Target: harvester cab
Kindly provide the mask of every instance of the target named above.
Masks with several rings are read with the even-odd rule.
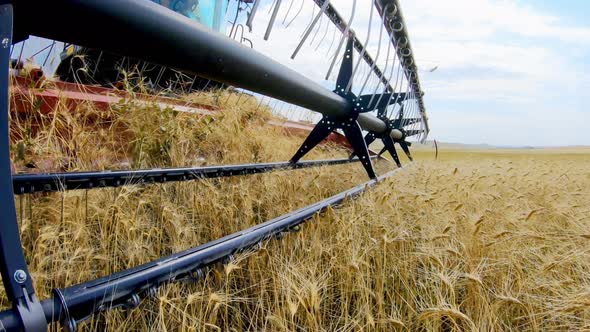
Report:
[[[206,86],[201,80],[195,80],[193,76],[168,68],[98,50],[75,45],[68,45],[60,55],[60,62],[55,73],[62,81],[86,84],[97,84],[110,87],[120,87],[125,79],[135,85],[141,84],[146,88],[153,90],[162,90],[167,89],[187,91],[218,87],[220,85],[215,82],[206,82]],[[187,17],[214,31],[224,34],[226,26],[226,14],[228,10],[229,0],[144,0],[153,2],[170,9]]]
[[[229,0],[150,0],[198,22],[211,29],[219,32],[223,32],[225,20],[224,20],[228,5]]]

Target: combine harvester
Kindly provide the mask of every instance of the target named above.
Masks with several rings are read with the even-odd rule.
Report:
[[[0,326],[7,331],[46,331],[50,323],[59,321],[66,330],[74,331],[79,323],[97,313],[119,307],[135,308],[145,296],[153,295],[161,285],[180,280],[200,278],[208,266],[231,260],[236,253],[256,249],[262,242],[287,232],[329,207],[356,196],[395,172],[377,177],[367,145],[379,138],[383,143],[383,152],[389,152],[397,165],[401,166],[395,147],[397,143],[411,160],[408,137],[423,141],[429,132],[417,69],[398,0],[376,0],[372,3],[369,24],[364,44],[350,27],[360,3],[354,0],[348,23],[328,0],[274,1],[267,13],[261,9],[270,3],[260,0],[242,0],[228,5],[235,10],[229,39],[223,35],[225,12],[229,10],[225,1],[74,0],[0,0],[0,210],[2,214],[0,233],[0,267],[7,296],[13,307],[0,313]],[[303,108],[321,114],[321,118],[289,162],[185,168],[123,171],[12,175],[9,138],[9,63],[19,63],[12,56],[18,42],[24,50],[24,42],[31,35],[65,43],[61,78],[68,81],[74,53],[86,52],[103,79],[98,85],[117,84],[106,71],[116,69],[120,59],[137,64],[158,65],[157,74],[167,70],[235,89],[269,99],[293,109]],[[21,245],[15,206],[15,195],[146,183],[193,180],[346,163],[359,160],[371,180],[319,202],[242,231],[176,254],[95,280],[55,290],[52,298],[41,300],[37,298]],[[312,4],[314,11],[290,57],[295,58],[304,51],[315,52],[329,35],[333,36],[329,49],[327,79],[337,74],[333,91],[252,49],[253,43],[244,37],[245,27],[251,30],[259,22],[264,22],[264,39],[269,40],[284,13],[283,26],[307,19],[299,15],[304,4]],[[308,152],[329,136],[341,132],[353,150],[350,159],[310,161],[300,161]],[[374,59],[366,47],[378,34],[379,41]],[[379,32],[371,31],[372,22],[379,22]],[[197,83],[191,89],[205,89]],[[305,46],[317,42],[317,46]]]

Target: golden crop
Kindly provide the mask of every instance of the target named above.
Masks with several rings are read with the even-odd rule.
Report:
[[[433,150],[417,149],[417,161],[367,193],[304,224],[301,231],[264,244],[260,251],[236,257],[236,261],[208,270],[203,281],[172,284],[160,289],[156,298],[145,300],[139,308],[128,311],[117,310],[98,315],[80,326],[83,331],[299,331],[486,330],[590,330],[590,158],[588,150],[441,150],[441,158],[435,162]],[[16,197],[23,243],[40,299],[48,298],[53,287],[62,287],[99,277],[213,240],[325,198],[366,180],[360,164],[210,180]],[[74,115],[62,109],[42,119],[44,125],[37,135],[27,135],[31,117],[13,118],[14,159],[18,170],[33,162],[39,170],[181,166],[286,160],[302,141],[264,123],[271,116],[250,99],[238,104],[225,92],[210,97],[211,101],[228,109],[218,117],[203,117],[124,102],[106,117],[82,106]],[[340,148],[329,146],[316,149],[310,158],[333,158],[347,155]],[[381,160],[378,168],[381,174],[395,165]]]

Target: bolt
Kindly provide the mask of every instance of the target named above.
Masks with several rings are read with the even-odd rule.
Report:
[[[150,287],[147,292],[147,295],[151,298],[157,298],[158,296],[158,287],[156,286],[152,287]]]
[[[7,48],[9,46],[10,40],[9,38],[3,38],[2,41],[2,48]]]
[[[205,271],[202,269],[198,269],[193,272],[193,277],[198,280],[201,279],[203,279],[205,276]]]
[[[20,284],[24,283],[27,279],[27,275],[25,271],[19,269],[15,271],[14,276],[15,281]]]
[[[77,324],[75,320],[74,319],[70,319],[68,320],[63,322],[64,330],[68,331],[69,332],[75,332],[77,329]]]

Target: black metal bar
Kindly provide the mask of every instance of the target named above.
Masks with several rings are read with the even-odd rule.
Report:
[[[91,281],[57,290],[54,298],[42,301],[46,319],[51,322],[70,320],[76,321],[89,316],[99,311],[103,311],[119,305],[129,303],[129,299],[137,299],[140,295],[144,296],[149,294],[150,290],[165,283],[183,279],[204,268],[228,258],[235,253],[253,248],[258,244],[292,228],[308,220],[318,213],[325,211],[328,207],[340,204],[348,198],[354,198],[382,180],[395,174],[397,169],[378,178],[356,186],[350,189],[318,202],[263,223],[188,250],[162,258],[146,264]],[[8,332],[19,328],[14,312],[9,310],[0,313],[0,322]]]
[[[26,174],[14,175],[12,179],[14,191],[16,195],[43,192],[54,192],[67,190],[101,188],[151,183],[158,183],[195,180],[197,179],[227,177],[263,173],[280,170],[297,169],[342,164],[359,161],[358,159],[351,160],[347,159],[320,160],[304,161],[294,164],[290,162],[278,162],[213,166],[182,168],[170,168],[135,170],[104,171],[37,174]]]
[[[9,78],[10,50],[12,43],[13,7],[9,4],[0,4],[0,215],[0,272],[8,300],[12,303],[15,314],[15,319],[25,328],[31,331],[38,331],[47,328],[47,323],[43,315],[41,305],[36,297],[32,281],[22,248],[12,187],[9,128]]]

